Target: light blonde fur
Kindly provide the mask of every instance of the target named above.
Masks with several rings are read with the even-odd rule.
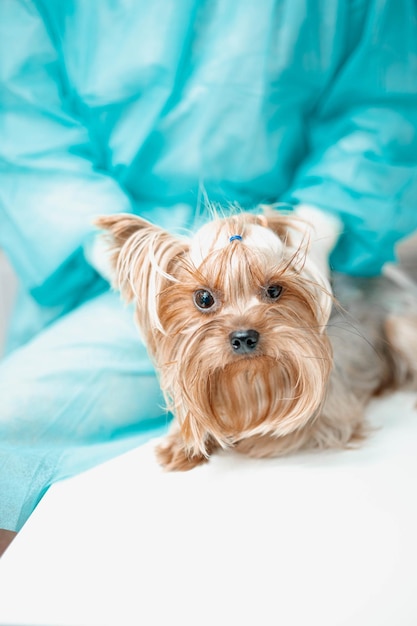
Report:
[[[176,417],[172,431],[158,452],[161,463],[169,469],[188,469],[206,460],[217,447],[230,448],[255,456],[271,456],[305,447],[342,447],[363,436],[363,406],[381,385],[393,381],[388,369],[394,359],[382,359],[361,397],[343,379],[346,372],[334,368],[333,351],[337,341],[331,342],[328,325],[333,299],[328,280],[308,257],[309,241],[300,234],[300,221],[275,212],[256,215],[241,212],[228,217],[216,218],[205,226],[191,239],[176,237],[136,216],[122,215],[99,218],[98,226],[109,232],[114,264],[114,283],[126,301],[135,301],[136,320],[155,364],[168,409]],[[259,334],[259,342],[251,353],[237,354],[231,346],[230,337],[233,331],[252,328]],[[214,306],[202,311],[194,302],[194,295],[200,288],[213,294]],[[275,300],[267,296],[267,288],[272,285],[282,286],[282,294]],[[229,241],[236,234],[242,239]],[[347,350],[344,344],[337,352]]]

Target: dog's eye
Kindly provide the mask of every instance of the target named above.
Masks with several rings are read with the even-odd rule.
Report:
[[[211,292],[205,289],[200,289],[195,291],[193,295],[194,302],[197,308],[204,311],[209,309],[213,307],[215,303],[215,300]]]
[[[283,290],[283,286],[276,284],[272,285],[270,285],[265,288],[265,296],[269,299],[273,300],[277,300],[281,295]]]

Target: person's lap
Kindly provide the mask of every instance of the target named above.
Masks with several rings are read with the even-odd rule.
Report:
[[[163,407],[163,400],[154,371],[134,324],[132,310],[122,308],[118,294],[107,292],[87,302],[45,329],[27,344],[11,353],[0,365],[0,528],[14,531],[19,530],[49,486],[58,480],[76,474],[96,464],[134,447],[165,431],[169,419]]]

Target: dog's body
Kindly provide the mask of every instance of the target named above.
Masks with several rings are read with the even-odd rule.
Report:
[[[232,447],[240,452],[259,457],[280,455],[304,448],[344,447],[364,437],[364,410],[371,397],[385,390],[417,384],[417,300],[385,277],[366,281],[357,281],[340,276],[334,276],[335,301],[327,278],[310,257],[306,238],[297,220],[275,212],[264,215],[241,213],[207,223],[191,240],[181,239],[135,216],[123,215],[100,218],[98,225],[111,233],[115,282],[125,299],[136,303],[136,320],[158,371],[168,407],[175,417],[172,431],[158,450],[158,458],[167,469],[189,469],[206,460],[215,449]]]

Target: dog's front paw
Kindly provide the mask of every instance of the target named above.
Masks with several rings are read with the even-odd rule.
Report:
[[[185,449],[184,444],[180,435],[176,433],[168,436],[156,449],[156,453],[157,459],[164,469],[168,471],[187,471],[199,465],[208,461],[208,458],[201,454],[194,454]]]

